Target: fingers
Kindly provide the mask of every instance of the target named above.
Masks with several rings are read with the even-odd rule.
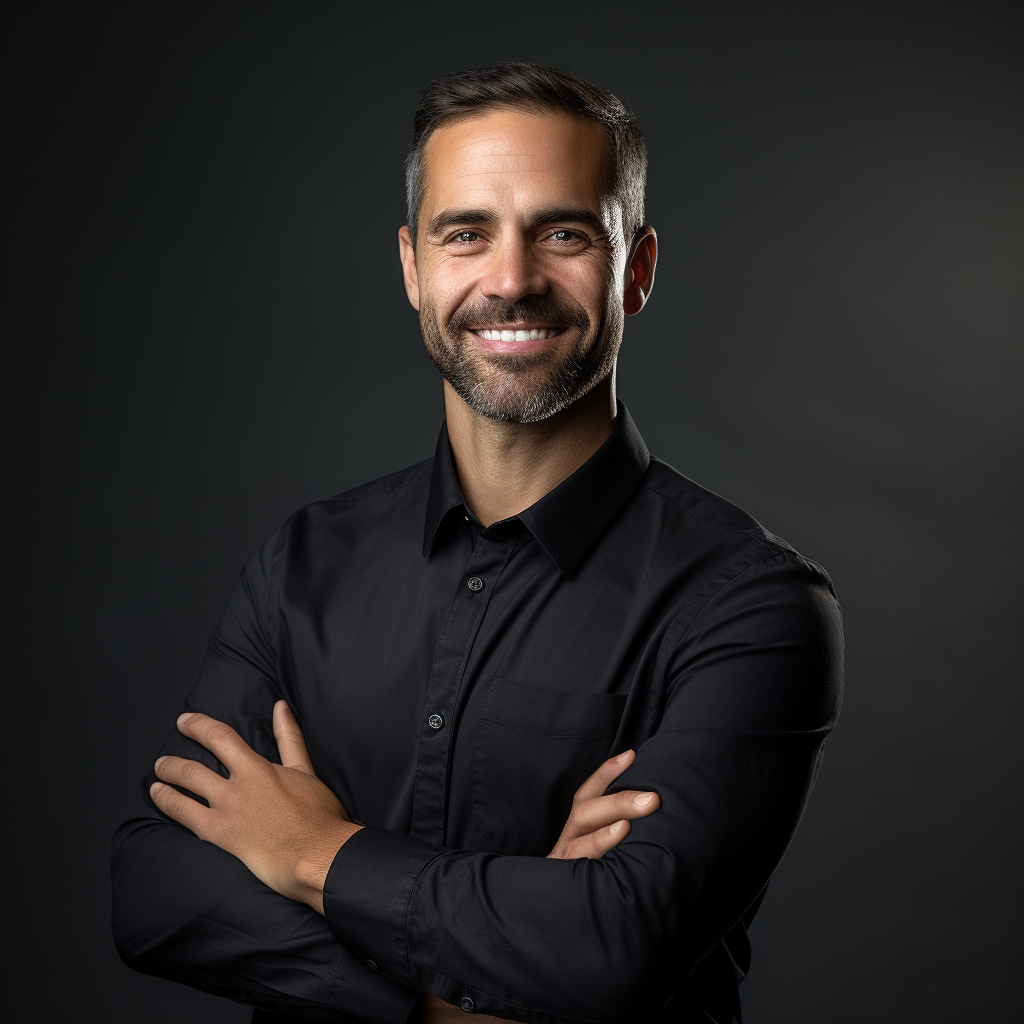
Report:
[[[588,800],[603,795],[609,784],[630,766],[635,758],[635,751],[628,750],[623,753],[605,761],[578,789],[575,798],[578,801]]]
[[[160,782],[151,784],[150,795],[157,808],[169,817],[193,831],[202,838],[204,837],[204,816],[210,813],[209,809],[196,801],[180,793],[170,785]]]
[[[622,819],[633,820],[647,816],[660,808],[660,798],[656,793],[635,791],[631,790],[599,797],[577,803],[574,807],[571,821],[573,830],[578,837],[609,826]]]
[[[635,751],[627,750],[603,763],[577,790],[569,817],[549,857],[564,859],[579,857],[600,858],[616,846],[630,833],[630,822],[654,813],[660,806],[660,798],[657,793],[632,790],[610,794],[606,793],[607,787],[635,761]]]
[[[580,786],[574,798],[572,815],[567,825],[572,841],[585,835],[610,826],[621,820],[633,820],[647,815],[658,809],[660,802],[657,794],[634,791],[605,795],[608,786],[626,770],[635,760],[635,751],[629,750],[607,760]]]
[[[182,787],[211,802],[225,784],[225,780],[218,774],[196,761],[173,756],[163,756],[156,761],[154,768],[157,778],[163,782]]]
[[[236,731],[228,725],[201,713],[187,712],[178,717],[177,723],[179,731],[211,751],[232,774],[247,762],[258,756]]]
[[[552,859],[575,859],[583,857],[598,860],[615,847],[629,834],[631,824],[626,820],[620,820],[593,832],[579,837],[569,842],[557,844],[547,858]]]
[[[587,852],[580,854],[593,859],[599,859],[620,843],[628,834],[630,830],[630,823],[626,820],[622,820],[611,825],[600,829],[583,838],[587,846]]]
[[[287,703],[282,699],[275,703],[273,711],[273,729],[277,742],[282,765],[299,770],[307,774],[315,776],[302,732]]]

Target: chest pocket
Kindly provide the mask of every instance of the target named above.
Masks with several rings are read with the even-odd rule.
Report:
[[[473,820],[475,833],[496,851],[512,854],[542,856],[548,853],[562,830],[576,789],[606,759],[627,699],[626,695],[610,695],[554,690],[497,678],[491,682],[478,733],[473,762]]]

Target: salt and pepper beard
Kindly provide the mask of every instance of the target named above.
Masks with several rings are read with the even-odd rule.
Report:
[[[434,365],[464,402],[474,411],[496,421],[526,423],[542,421],[576,402],[612,371],[622,337],[623,317],[621,309],[611,302],[595,329],[584,307],[542,296],[527,296],[513,305],[496,299],[457,307],[442,326],[434,306],[425,301],[421,304],[420,324],[426,350]],[[484,352],[474,349],[463,333],[472,325],[486,324],[489,328],[526,321],[578,332],[578,341],[566,356],[552,349],[523,353]]]

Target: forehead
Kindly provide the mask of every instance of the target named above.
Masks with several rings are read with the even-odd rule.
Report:
[[[607,135],[601,125],[559,112],[533,112],[501,108],[468,119],[444,124],[429,137],[424,150],[425,188],[421,210],[422,214],[450,207],[511,206],[523,208],[565,203],[584,203],[598,213],[604,200],[608,143]]]

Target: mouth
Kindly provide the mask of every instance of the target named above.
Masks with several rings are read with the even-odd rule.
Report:
[[[565,327],[554,327],[548,324],[521,323],[496,326],[479,326],[468,329],[470,333],[492,350],[507,352],[521,352],[539,348],[565,332]]]
[[[471,332],[486,341],[521,342],[544,340],[562,333],[562,329],[546,327],[504,328],[481,328],[471,328]]]

